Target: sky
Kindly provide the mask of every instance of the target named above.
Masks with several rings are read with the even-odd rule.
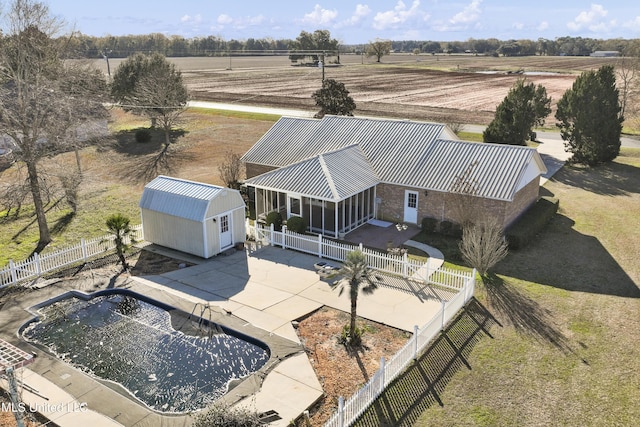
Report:
[[[597,2],[569,0],[537,0],[533,1],[505,0],[361,0],[357,1],[339,0],[233,0],[229,1],[211,0],[45,0],[52,15],[62,18],[70,27],[84,34],[95,36],[161,33],[168,36],[177,35],[189,38],[213,35],[228,40],[244,40],[251,38],[295,39],[302,30],[310,32],[319,29],[329,30],[332,37],[344,44],[367,43],[376,39],[403,40],[462,41],[472,38],[478,39],[495,38],[501,40],[551,38],[567,36],[602,39],[621,38],[640,38],[640,7],[637,0],[615,0],[604,2]]]

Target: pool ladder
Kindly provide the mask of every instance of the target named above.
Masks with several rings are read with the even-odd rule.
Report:
[[[202,303],[196,303],[188,319],[192,319],[199,306],[200,308],[200,312],[197,323],[197,329],[202,332],[207,332],[210,339],[214,335],[219,334],[223,334],[224,332],[220,326],[215,322],[212,321],[212,316],[213,310],[209,304],[209,303],[204,304]],[[205,316],[206,312],[209,318],[205,319]]]

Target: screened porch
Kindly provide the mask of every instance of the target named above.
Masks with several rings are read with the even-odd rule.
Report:
[[[284,221],[294,215],[304,218],[308,231],[332,237],[338,238],[364,224],[371,219],[375,218],[376,212],[376,187],[372,186],[358,193],[337,201],[311,197],[306,195],[287,193],[273,189],[257,187],[248,187],[249,198],[254,202],[256,219],[264,222],[268,213],[274,211],[279,212]]]

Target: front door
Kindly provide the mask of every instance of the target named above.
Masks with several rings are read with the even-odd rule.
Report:
[[[404,222],[417,224],[418,220],[418,192],[414,191],[407,190],[405,191],[404,212]]]
[[[225,214],[219,217],[220,237],[220,249],[222,250],[227,248],[232,245],[232,236],[230,220],[230,214]]]

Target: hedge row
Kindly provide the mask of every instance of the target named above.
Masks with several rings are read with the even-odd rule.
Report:
[[[541,232],[550,219],[556,214],[559,206],[559,199],[551,197],[541,197],[538,201],[525,212],[506,232],[506,238],[509,244],[509,249],[517,250],[524,247],[532,241],[539,232]]]

